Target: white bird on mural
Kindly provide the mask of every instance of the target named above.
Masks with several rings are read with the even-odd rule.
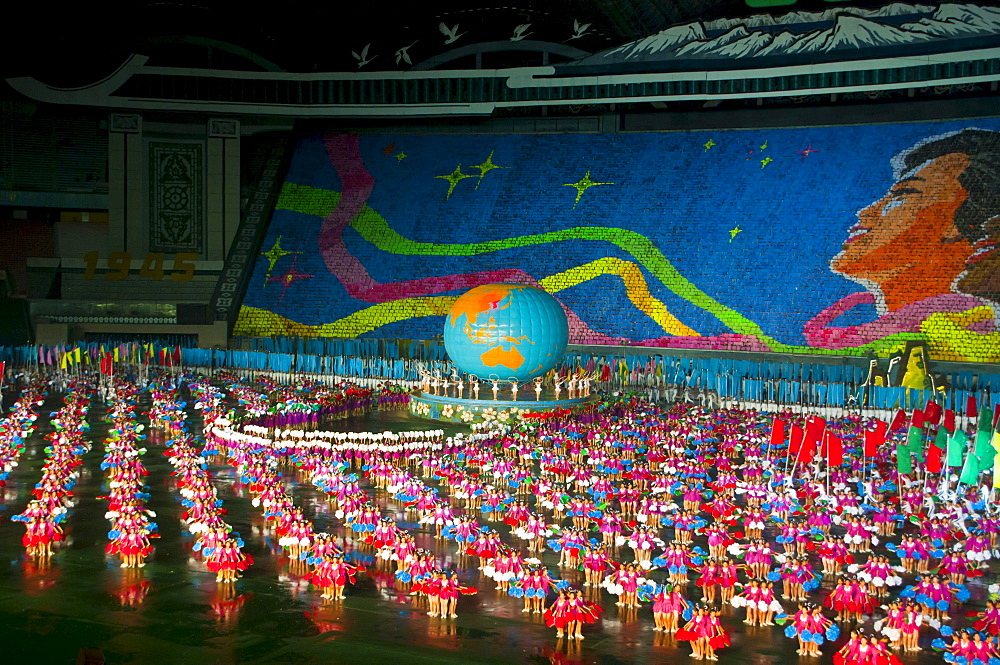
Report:
[[[439,27],[440,32],[448,38],[445,42],[446,45],[454,42],[467,33],[458,33],[459,24],[456,24],[453,28],[449,28],[444,22],[440,22],[438,27]]]
[[[368,57],[368,52],[371,44],[369,42],[362,50],[360,55],[356,52],[352,51],[351,54],[358,62],[358,67],[360,68],[366,65],[372,61],[378,55],[374,55],[370,60]]]
[[[411,65],[413,64],[409,55],[408,49],[415,45],[418,40],[405,47],[401,48],[395,52],[395,62],[398,66],[401,60],[407,64]]]
[[[530,22],[526,24],[521,24],[515,27],[513,35],[510,39],[510,41],[514,42],[522,40],[526,37],[531,34],[526,32],[531,25]]]
[[[574,24],[574,33],[567,41],[582,37],[589,34],[588,30],[592,24],[590,23],[581,24],[577,19],[574,19],[573,26]]]

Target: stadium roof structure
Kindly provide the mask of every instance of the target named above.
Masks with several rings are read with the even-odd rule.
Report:
[[[52,20],[44,46],[6,45],[15,50],[3,62],[8,91],[35,101],[119,109],[195,110],[293,117],[342,117],[486,115],[505,109],[569,105],[688,102],[715,104],[728,100],[885,93],[957,86],[977,94],[1000,81],[1000,9],[976,2],[825,2],[821,0],[558,0],[492,3],[442,0],[431,5],[361,3],[348,8],[291,0],[261,11],[230,3],[134,3],[117,6],[105,17],[60,15]],[[31,25],[44,25],[40,15]]]

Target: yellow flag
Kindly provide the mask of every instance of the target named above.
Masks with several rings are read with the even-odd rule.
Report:
[[[81,361],[81,351],[79,347],[75,348],[75,352],[74,356],[75,362],[80,363]]]
[[[115,347],[113,350],[113,360],[116,362],[120,361],[119,360],[119,347]]]
[[[65,369],[67,368],[67,364],[70,357],[70,355],[68,354],[63,354],[61,357],[60,365],[61,369]]]

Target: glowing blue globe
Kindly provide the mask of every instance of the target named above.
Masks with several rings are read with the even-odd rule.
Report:
[[[568,323],[564,312],[557,300],[547,293],[534,287],[514,284],[491,284],[473,288],[458,298],[445,320],[444,339],[445,347],[453,363],[462,371],[485,379],[494,376],[500,379],[524,382],[549,371],[561,360],[568,342]]]

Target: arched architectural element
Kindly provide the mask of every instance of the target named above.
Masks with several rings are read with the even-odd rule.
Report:
[[[415,65],[411,70],[418,71],[424,71],[438,69],[451,62],[473,55],[477,56],[477,63],[483,54],[488,53],[517,52],[537,52],[540,56],[539,65],[547,65],[549,53],[573,60],[579,59],[591,54],[587,52],[568,45],[554,42],[534,40],[524,40],[516,42],[506,41],[484,42],[466,45],[434,56]]]

